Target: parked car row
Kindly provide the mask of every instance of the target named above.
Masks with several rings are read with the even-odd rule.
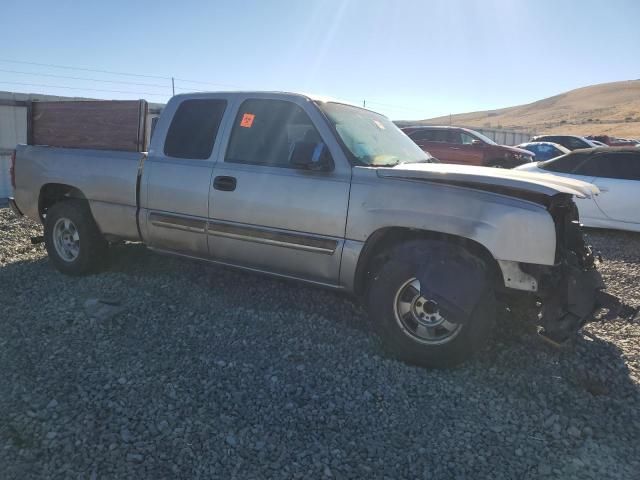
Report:
[[[571,150],[559,144],[545,141],[534,141],[532,142],[525,143],[518,145],[518,148],[526,149],[535,155],[534,160],[539,161],[547,160],[569,153]]]
[[[599,188],[600,193],[590,198],[576,199],[581,221],[587,227],[640,231],[640,149],[630,142],[624,147],[609,146],[617,140],[608,136],[588,138],[572,135],[541,135],[533,137],[532,141],[513,147],[499,145],[481,134],[472,130],[458,127],[421,126],[403,128],[404,132],[421,148],[442,162],[468,165],[511,168],[518,170],[573,178],[594,184]],[[600,140],[607,140],[608,145]]]
[[[519,166],[516,170],[568,177],[588,182],[596,185],[601,193],[591,198],[576,199],[581,221],[587,227],[610,228],[640,232],[640,153],[640,149],[633,147],[600,147],[596,148],[577,150],[553,159]]]
[[[539,135],[533,137],[531,141],[540,142],[550,142],[558,144],[570,150],[572,150],[597,147],[599,145],[584,137],[575,135]]]
[[[533,153],[528,150],[520,148],[500,145],[478,132],[466,128],[442,126],[415,126],[402,129],[421,149],[429,153],[441,162],[467,165],[510,168],[533,161],[534,157]]]
[[[600,144],[604,146],[640,146],[640,139],[627,139],[614,137],[606,135],[591,135],[586,137],[584,137],[592,142]]]

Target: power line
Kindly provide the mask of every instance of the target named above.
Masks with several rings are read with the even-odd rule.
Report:
[[[141,74],[129,72],[122,72],[82,67],[78,67],[66,65],[42,63],[5,59],[0,58],[0,62],[37,66],[44,67],[56,68],[109,74],[114,75],[131,76],[136,77],[162,79],[165,80],[170,81],[172,77],[170,76],[165,76],[145,74]],[[175,80],[187,83],[236,88],[243,88],[237,85],[213,83],[199,80],[194,80],[175,77]]]
[[[37,66],[57,68],[84,71],[117,75],[130,76],[146,78],[152,78],[168,80],[172,77],[144,74],[140,74],[125,72],[120,72],[98,69],[94,69],[81,67],[77,67],[65,65],[52,64],[32,62],[4,59],[0,59],[0,62],[12,63]]]
[[[100,89],[80,87],[53,85],[35,83],[17,82],[1,81],[0,79],[0,84],[6,84],[24,86],[31,86],[51,88],[56,88],[69,89],[81,91],[93,91],[100,92],[121,93],[128,94],[141,95],[160,96],[167,97],[167,94],[155,93],[148,92],[128,91],[105,89]]]
[[[238,85],[230,84],[225,84],[206,82],[202,81],[190,80],[176,77],[175,79],[176,81],[180,81],[185,83],[189,83],[205,85],[206,85],[229,88],[236,88],[240,89],[245,88]]]
[[[118,80],[106,80],[93,78],[79,77],[70,76],[45,73],[28,72],[11,70],[0,69],[0,72],[7,73],[24,74],[28,75],[41,76],[78,80],[106,83],[111,83],[132,85],[154,87],[163,88],[167,89],[170,85],[155,84],[147,83],[133,82]]]
[[[218,87],[243,89],[244,87],[233,84],[225,84],[167,76],[114,71],[66,65],[54,64],[6,59],[0,58],[0,62],[37,66],[98,73],[145,78],[162,79],[168,82],[172,80],[187,83]],[[6,70],[0,70],[9,73],[20,73],[53,77],[109,83],[114,83],[127,84],[152,87],[157,88],[168,88],[169,84],[165,85],[139,83],[111,80],[92,79],[41,73],[17,72]],[[368,100],[368,103],[394,109],[417,113],[422,111],[414,108],[380,102],[373,100]],[[93,89],[85,88],[84,90],[109,92],[114,93],[131,93],[160,96],[161,94],[155,93],[133,92],[113,90],[97,89]],[[71,89],[76,87],[52,86],[33,84],[27,84],[33,86],[41,86],[53,88],[64,88]],[[198,90],[175,86],[176,90],[203,92],[203,90]],[[360,101],[348,100],[355,104],[359,104]]]

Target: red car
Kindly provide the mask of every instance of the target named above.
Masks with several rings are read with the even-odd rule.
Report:
[[[629,146],[633,147],[638,143],[632,140],[622,139],[605,135],[592,135],[585,137],[590,140],[595,140],[603,143],[609,146]]]
[[[401,128],[421,149],[428,152],[435,158],[444,163],[451,163],[481,166],[512,168],[533,161],[533,154],[529,151],[509,146],[499,145],[484,135],[469,129],[459,127],[437,126],[414,126]]]

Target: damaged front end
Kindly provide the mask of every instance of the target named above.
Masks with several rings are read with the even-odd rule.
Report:
[[[555,265],[551,266],[521,264],[521,270],[537,279],[538,289],[535,304],[537,308],[537,322],[541,328],[540,333],[554,343],[562,343],[592,318],[594,313],[599,307],[599,294],[605,286],[601,276],[596,267],[596,259],[590,246],[586,244],[579,222],[577,207],[569,195],[560,194],[553,197],[548,207],[556,225],[556,252]]]

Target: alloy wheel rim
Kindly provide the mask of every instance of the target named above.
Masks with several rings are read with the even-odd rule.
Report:
[[[64,217],[57,220],[53,229],[53,241],[56,252],[61,259],[67,262],[72,262],[77,259],[80,251],[80,241],[78,229],[74,223],[69,219]]]
[[[461,332],[462,325],[447,320],[441,313],[438,305],[435,300],[424,297],[421,292],[421,285],[419,279],[411,278],[401,285],[394,298],[394,311],[396,320],[403,332],[417,342],[432,345],[437,345],[447,343],[454,339]]]

